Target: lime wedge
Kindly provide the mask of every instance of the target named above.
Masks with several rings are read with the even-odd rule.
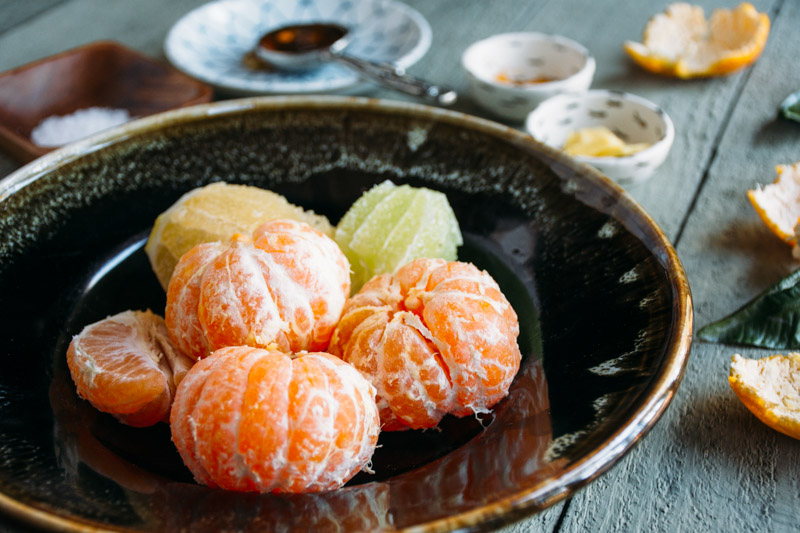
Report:
[[[386,180],[363,194],[344,216],[337,227],[335,237],[350,261],[352,270],[351,281],[353,293],[376,274],[390,273],[411,260],[421,257],[438,257],[454,261],[457,256],[457,248],[463,242],[458,223],[446,197],[443,193],[424,188],[417,188],[406,185],[397,186]]]

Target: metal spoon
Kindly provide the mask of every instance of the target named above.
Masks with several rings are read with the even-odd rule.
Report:
[[[345,54],[344,50],[350,41],[351,35],[346,27],[331,23],[314,23],[283,26],[264,34],[259,40],[254,50],[256,57],[280,69],[299,70],[311,68],[325,61],[334,61],[345,64],[365,76],[387,87],[445,106],[452,105],[457,99],[457,93],[453,90],[438,86],[408,75],[403,68],[386,63],[376,63]]]

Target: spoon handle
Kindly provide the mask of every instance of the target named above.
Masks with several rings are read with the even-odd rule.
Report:
[[[330,59],[346,64],[366,77],[383,85],[401,92],[422,98],[428,101],[444,106],[449,106],[455,103],[457,99],[457,94],[455,90],[432,84],[421,79],[408,75],[403,68],[386,63],[378,63],[365,60],[333,50],[328,50],[328,55]]]

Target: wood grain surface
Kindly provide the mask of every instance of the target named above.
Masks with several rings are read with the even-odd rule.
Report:
[[[777,118],[778,105],[790,93],[800,89],[800,3],[795,0],[752,0],[757,9],[770,15],[773,27],[764,53],[755,66],[723,78],[683,81],[651,75],[636,67],[622,52],[623,40],[639,40],[648,17],[666,7],[667,0],[406,0],[426,17],[433,28],[433,47],[409,72],[464,91],[467,83],[460,66],[460,54],[473,41],[496,33],[529,30],[560,34],[585,44],[598,61],[593,87],[626,90],[661,104],[674,121],[677,136],[667,161],[650,180],[628,191],[652,216],[675,245],[689,277],[695,304],[695,321],[697,328],[725,315],[797,267],[787,246],[767,232],[746,199],[746,189],[774,180],[774,165],[800,161],[800,125]],[[663,418],[615,467],[565,502],[502,530],[507,533],[528,531],[565,532],[602,531],[797,531],[800,505],[800,443],[763,426],[736,398],[726,382],[731,355],[736,352],[752,358],[771,354],[763,350],[741,349],[695,341],[682,385]],[[162,44],[169,27],[202,0],[138,0],[134,2],[87,0],[24,2],[0,1],[0,71],[94,40],[110,38],[163,60]],[[474,103],[463,97],[455,109],[487,117]],[[716,7],[733,7],[737,2],[695,0],[709,12]],[[0,153],[0,178],[19,166]],[[375,88],[369,95],[411,101],[399,94]]]

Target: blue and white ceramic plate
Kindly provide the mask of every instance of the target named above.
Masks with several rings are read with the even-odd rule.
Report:
[[[218,0],[199,7],[185,15],[172,27],[165,40],[165,53],[170,62],[180,70],[229,94],[243,95],[307,93],[354,93],[364,88],[364,83],[358,74],[344,66],[329,63],[307,71],[292,72],[273,70],[258,64],[251,53],[259,38],[268,31],[282,25],[313,22],[334,22],[348,27],[354,36],[347,48],[348,54],[405,67],[412,65],[426,53],[431,44],[431,27],[421,14],[403,3],[392,0]]]

